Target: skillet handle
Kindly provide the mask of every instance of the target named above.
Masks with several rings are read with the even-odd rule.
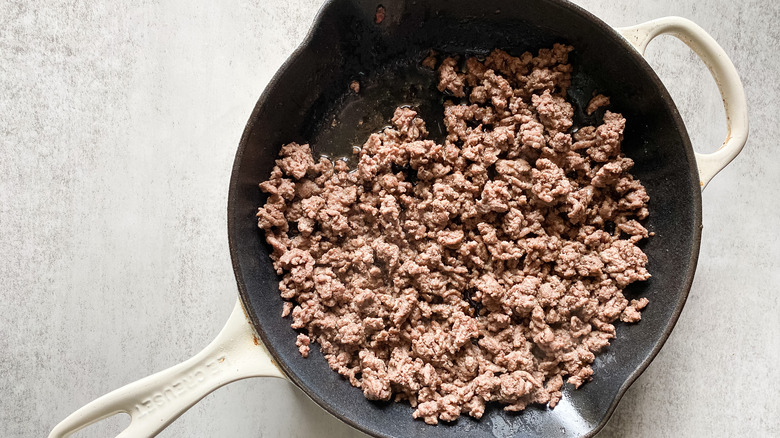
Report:
[[[747,140],[749,128],[746,98],[742,83],[735,67],[721,46],[703,29],[692,21],[679,17],[665,17],[630,27],[615,29],[625,38],[643,55],[649,42],[657,36],[665,34],[674,36],[690,47],[708,67],[718,86],[723,100],[727,122],[728,135],[719,150],[710,154],[695,153],[699,174],[700,184],[703,190],[711,179],[740,153]]]
[[[228,383],[250,377],[284,377],[255,333],[239,300],[223,329],[212,343],[189,360],[125,386],[96,399],[67,417],[52,430],[48,438],[67,437],[86,426],[119,413],[128,413],[131,417],[131,424],[117,436],[123,438],[149,436],[154,436],[209,393]]]

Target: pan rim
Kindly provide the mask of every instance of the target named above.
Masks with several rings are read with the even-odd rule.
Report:
[[[661,93],[661,97],[670,108],[676,129],[680,132],[694,189],[694,222],[691,252],[688,259],[690,267],[682,283],[682,292],[660,337],[645,359],[632,371],[619,388],[600,422],[582,437],[589,438],[601,431],[609,421],[625,393],[656,357],[666,342],[677,323],[689,295],[695,274],[700,250],[702,227],[702,204],[701,191],[698,185],[698,171],[694,151],[686,128],[678,109],[665,86],[643,56],[611,26],[585,9],[566,0],[534,0],[564,8],[593,23],[615,42],[624,48],[627,53],[647,75]],[[340,0],[326,0],[319,9],[304,39],[289,56],[268,82],[256,103],[242,134],[231,171],[227,208],[227,230],[232,265],[239,292],[239,298],[252,324],[283,374],[314,402],[341,421],[369,435],[385,438],[395,438],[380,431],[370,429],[349,419],[308,389],[284,361],[279,360],[279,355],[263,329],[255,312],[250,303],[247,287],[244,282],[235,238],[236,224],[236,217],[233,213],[238,191],[238,176],[243,154],[263,103],[267,98],[270,92],[304,51],[312,42],[313,36],[322,23],[325,12]]]

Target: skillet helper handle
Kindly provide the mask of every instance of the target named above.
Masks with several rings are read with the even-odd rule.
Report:
[[[649,42],[658,36],[666,34],[674,36],[690,47],[708,67],[720,90],[726,115],[728,134],[720,149],[712,153],[695,153],[702,191],[711,179],[737,156],[743,148],[747,140],[749,129],[747,106],[744,88],[735,67],[721,46],[703,29],[692,21],[679,17],[665,17],[634,26],[615,29],[624,37],[644,56],[645,50]]]
[[[131,417],[131,424],[117,436],[122,438],[154,436],[205,396],[227,383],[250,377],[284,377],[257,336],[239,300],[226,324],[215,340],[202,351],[189,360],[125,386],[96,399],[67,417],[52,430],[48,438],[67,437],[86,426],[119,413],[128,413]]]

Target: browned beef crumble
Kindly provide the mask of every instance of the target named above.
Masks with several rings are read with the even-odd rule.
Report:
[[[591,115],[600,108],[603,107],[609,106],[610,102],[610,98],[602,94],[597,94],[590,100],[586,108],[586,114]]]
[[[591,379],[594,354],[604,349],[615,335],[614,321],[637,322],[647,298],[628,301],[621,291],[632,282],[649,278],[646,256],[635,244],[649,234],[639,221],[646,218],[648,197],[643,186],[628,173],[634,163],[619,151],[626,119],[607,110],[600,125],[572,130],[573,107],[565,98],[571,82],[570,46],[559,45],[517,57],[495,49],[483,62],[470,57],[462,70],[456,57],[443,59],[438,67],[439,89],[457,97],[468,97],[470,104],[447,103],[443,119],[448,133],[443,145],[427,139],[426,125],[411,108],[397,108],[391,127],[370,136],[359,152],[359,164],[353,173],[343,161],[313,160],[309,146],[293,143],[283,146],[269,180],[259,185],[270,197],[256,215],[269,243],[282,297],[288,301],[282,315],[292,314],[292,327],[302,331],[296,343],[305,358],[311,341],[316,342],[330,365],[372,400],[407,400],[415,409],[413,416],[431,424],[456,420],[462,412],[480,419],[488,401],[498,401],[514,412],[534,403],[557,405],[564,380],[577,387]],[[605,96],[595,96],[587,112],[609,103]],[[434,53],[425,62],[434,69],[437,63]]]
[[[374,20],[376,24],[379,24],[383,22],[386,16],[386,10],[382,5],[378,5],[376,11],[375,16],[375,20]]]
[[[352,81],[349,86],[350,90],[354,92],[355,93],[359,93],[360,91],[360,83],[357,81]]]

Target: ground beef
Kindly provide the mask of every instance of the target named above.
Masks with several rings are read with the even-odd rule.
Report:
[[[446,91],[457,97],[465,97],[464,88],[464,74],[458,71],[458,61],[456,58],[448,57],[443,61],[438,70],[440,79],[438,86],[439,91]]]
[[[535,403],[556,406],[565,380],[577,388],[592,378],[594,354],[604,349],[615,335],[614,321],[638,322],[648,299],[628,301],[621,291],[632,282],[648,279],[647,257],[636,244],[651,235],[639,221],[647,216],[648,196],[643,186],[628,173],[634,163],[619,151],[626,121],[620,114],[606,111],[601,124],[572,130],[574,107],[565,98],[570,81],[569,46],[556,46],[516,57],[497,49],[484,60],[445,58],[439,63],[432,52],[424,64],[439,73],[439,89],[468,103],[446,102],[443,116],[447,136],[442,144],[427,139],[426,125],[412,108],[397,108],[391,127],[370,136],[360,150],[357,168],[351,171],[343,161],[313,160],[309,145],[285,144],[268,181],[259,185],[269,198],[257,214],[259,228],[264,230],[285,302],[283,316],[292,315],[292,327],[300,331],[296,343],[303,357],[308,355],[310,341],[316,342],[330,366],[373,400],[406,400],[415,409],[413,416],[431,424],[456,420],[463,412],[480,419],[488,402],[497,401],[513,412]],[[587,113],[610,103],[601,94],[589,103]]]
[[[360,91],[360,83],[357,81],[352,81],[349,86],[350,90],[354,92],[355,93],[359,93]]]
[[[308,357],[310,349],[309,345],[310,343],[310,339],[307,335],[303,334],[298,334],[296,341],[296,345],[298,348],[300,353],[304,358]]]
[[[602,94],[597,94],[590,100],[586,108],[586,112],[589,116],[600,108],[608,106],[610,103],[610,98]]]
[[[435,51],[431,50],[426,58],[422,61],[421,65],[429,69],[433,70],[436,68],[437,60],[437,55]]]
[[[376,24],[379,24],[383,22],[386,16],[386,12],[385,8],[381,5],[378,5],[375,14],[375,20],[374,20]]]

